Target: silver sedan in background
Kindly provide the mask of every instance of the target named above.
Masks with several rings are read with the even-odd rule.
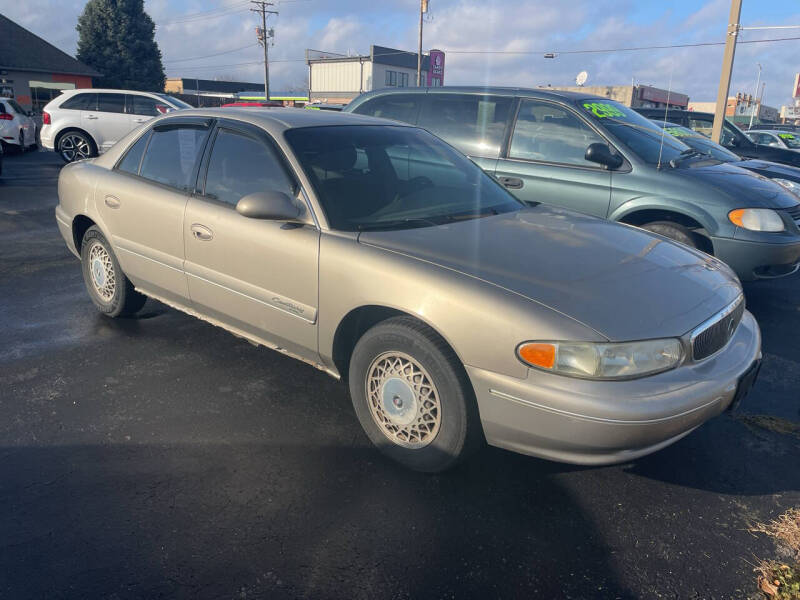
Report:
[[[101,157],[69,165],[61,171],[56,219],[68,247],[81,259],[86,288],[97,309],[110,317],[134,314],[150,296],[250,340],[291,355],[348,382],[355,412],[370,440],[393,459],[420,471],[442,471],[483,443],[550,459],[581,464],[606,464],[637,458],[666,446],[739,401],[757,376],[761,336],[734,274],[718,260],[648,232],[544,205],[526,207],[463,155],[422,129],[358,115],[291,109],[232,109],[187,111],[158,118],[129,135]]]

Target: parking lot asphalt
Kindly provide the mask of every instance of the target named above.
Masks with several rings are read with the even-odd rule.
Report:
[[[744,417],[763,414],[797,424],[800,416],[800,276],[748,285],[746,302],[763,329],[764,363],[759,381],[737,415],[723,414],[672,446],[652,456],[615,467],[583,468],[558,464],[488,448],[454,471],[432,476],[409,472],[378,455],[359,428],[344,385],[304,364],[238,338],[151,300],[137,318],[110,320],[97,314],[84,289],[78,262],[65,248],[53,220],[60,159],[50,152],[6,156],[0,188],[0,598],[675,598],[759,598],[752,566],[761,558],[780,557],[774,541],[747,528],[800,504],[800,439]]]

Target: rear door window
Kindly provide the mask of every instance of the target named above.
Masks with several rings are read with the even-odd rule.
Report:
[[[412,124],[416,123],[419,110],[420,100],[425,96],[421,94],[388,94],[366,102],[359,106],[354,111],[355,113],[389,119]]]
[[[495,158],[499,156],[513,100],[509,97],[470,95],[442,94],[429,94],[421,112],[418,125],[438,136],[468,155]]]
[[[586,149],[593,143],[606,143],[603,138],[571,111],[555,104],[526,99],[520,106],[509,150],[509,158],[549,162],[586,167],[596,168],[599,166],[585,159]]]
[[[73,96],[62,103],[59,107],[60,109],[83,110],[97,110],[97,93],[80,93]]]
[[[99,93],[98,96],[97,112],[118,113],[125,113],[125,94],[105,93]]]
[[[208,163],[204,196],[235,206],[242,197],[255,192],[276,191],[283,192],[291,196],[293,185],[276,151],[265,142],[242,132],[221,128],[215,138]]]
[[[147,179],[183,190],[188,189],[193,182],[191,180],[198,158],[201,154],[208,131],[206,127],[190,125],[165,125],[153,130],[150,141],[141,163],[140,175]]]

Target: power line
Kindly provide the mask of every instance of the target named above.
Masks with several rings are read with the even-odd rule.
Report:
[[[162,26],[176,24],[190,23],[203,20],[219,18],[247,10],[245,5],[248,4],[248,0],[243,0],[234,4],[225,7],[192,13],[188,13],[169,20],[156,23],[157,26]]]
[[[190,57],[175,59],[167,60],[163,61],[165,64],[170,63],[183,62],[207,58],[219,56],[236,52],[246,49],[253,48],[259,44],[248,44],[248,45],[212,54],[202,56]]]

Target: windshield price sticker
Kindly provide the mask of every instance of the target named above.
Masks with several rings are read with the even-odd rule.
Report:
[[[663,129],[671,135],[677,137],[693,137],[683,129],[678,127],[667,127]]]
[[[600,102],[587,102],[583,104],[584,109],[590,112],[599,118],[626,117],[625,113],[612,104]]]
[[[781,133],[783,134],[779,134],[779,137],[783,139],[794,139],[794,135],[786,133]]]

